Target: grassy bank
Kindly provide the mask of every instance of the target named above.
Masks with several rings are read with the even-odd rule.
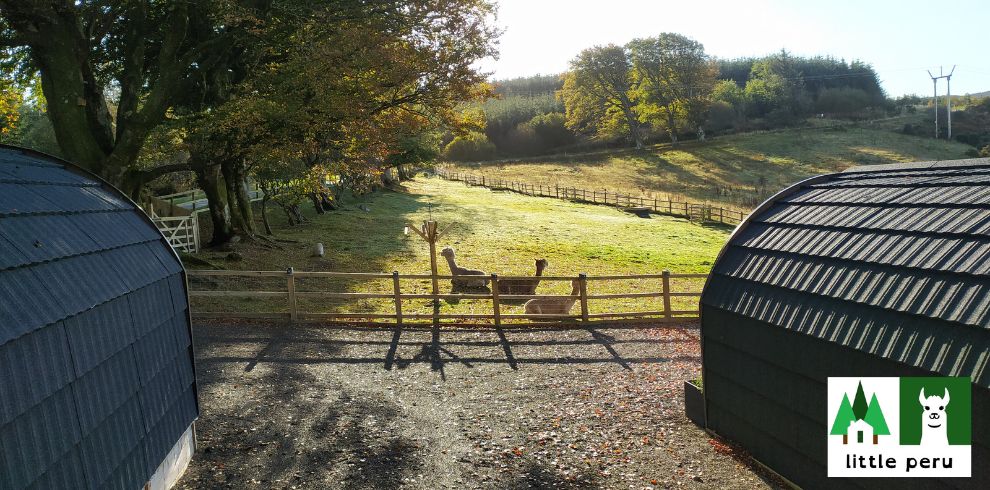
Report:
[[[557,157],[543,161],[520,163],[455,165],[455,171],[482,173],[506,180],[594,189],[606,188],[611,191],[701,202],[714,202],[746,210],[788,185],[811,175],[841,171],[851,166],[914,161],[964,158],[968,145],[899,134],[885,129],[851,128],[818,128],[734,135],[716,138],[704,143],[688,142],[677,147],[663,146],[641,152],[597,155],[585,157]]]

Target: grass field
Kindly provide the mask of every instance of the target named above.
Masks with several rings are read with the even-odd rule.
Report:
[[[707,272],[731,230],[726,227],[701,226],[680,218],[656,215],[646,220],[613,208],[522,196],[430,178],[422,178],[405,183],[404,191],[374,193],[323,216],[309,215],[310,221],[302,226],[287,227],[282,217],[273,212],[277,238],[292,241],[280,243],[285,250],[273,250],[250,244],[237,248],[244,260],[227,262],[225,252],[202,252],[199,257],[235,270],[283,270],[288,267],[308,271],[429,273],[428,245],[413,234],[403,235],[405,223],[420,223],[431,216],[442,226],[455,225],[437,247],[454,246],[460,266],[508,275],[532,275],[534,259],[541,256],[550,260],[546,275],[591,275],[660,273],[664,268],[676,273]],[[299,290],[351,292],[392,292],[391,280],[347,280],[301,279]],[[261,300],[194,298],[201,311],[286,311],[281,301]],[[299,305],[307,311],[391,313],[392,301],[372,299],[333,304],[325,300],[309,300]],[[589,283],[589,294],[658,291],[658,280],[631,280],[613,283]],[[661,309],[658,298],[598,300],[592,306],[592,313],[622,308],[626,311]],[[490,301],[445,302],[442,312],[490,313]],[[539,292],[545,294],[568,294],[570,284],[542,282]],[[284,291],[284,279],[258,279],[252,287]],[[404,281],[403,292],[429,293],[429,281]],[[679,279],[672,285],[674,290],[700,289],[701,280]],[[232,284],[198,278],[192,287],[225,289]],[[427,299],[403,307],[405,312],[428,312]],[[678,298],[674,309],[696,308],[697,298]],[[322,259],[309,256],[315,242],[325,243],[327,253]],[[503,313],[522,313],[520,304],[504,309]],[[441,259],[440,274],[449,274],[447,266]],[[447,292],[451,285],[444,280],[440,292]],[[371,211],[362,211],[357,205],[365,204]]]
[[[723,136],[703,143],[687,142],[677,147],[663,146],[641,152],[581,157],[557,157],[543,161],[496,164],[462,164],[454,166],[454,171],[482,173],[506,180],[614,191],[690,201],[719,203],[747,211],[776,191],[811,175],[841,171],[851,166],[900,162],[964,158],[967,145],[894,133],[885,126],[883,130],[860,127],[816,128]]]

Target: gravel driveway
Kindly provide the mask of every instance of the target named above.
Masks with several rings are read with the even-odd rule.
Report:
[[[199,449],[179,488],[576,488],[753,488],[777,485],[752,469],[746,458],[691,424],[683,414],[683,380],[697,378],[700,368],[697,324],[672,327],[514,330],[473,329],[409,330],[270,325],[234,322],[195,325],[202,416],[197,425]]]

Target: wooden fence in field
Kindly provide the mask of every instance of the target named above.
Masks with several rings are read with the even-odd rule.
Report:
[[[533,184],[504,180],[483,175],[465,174],[450,171],[439,167],[435,172],[442,178],[497,190],[506,190],[537,197],[549,197],[567,200],[607,205],[625,209],[640,209],[662,214],[685,217],[693,221],[714,222],[730,225],[737,225],[745,218],[746,213],[733,209],[703,203],[669,200],[617,193],[606,189],[596,190],[545,184]]]
[[[685,291],[673,291],[671,285],[671,279],[706,279],[708,274],[676,274],[665,271],[659,274],[592,276],[541,276],[541,282],[579,282],[578,296],[538,294],[532,295],[500,294],[498,288],[499,280],[533,280],[533,276],[500,276],[496,274],[487,277],[490,281],[490,291],[457,294],[403,293],[402,284],[406,280],[430,281],[435,277],[429,274],[318,272],[300,272],[291,268],[286,271],[253,271],[191,270],[187,272],[192,285],[197,278],[277,278],[280,287],[261,290],[244,288],[219,290],[190,288],[190,298],[258,298],[284,300],[287,312],[248,312],[244,311],[204,312],[192,307],[192,315],[197,318],[249,318],[287,320],[291,322],[306,321],[324,321],[353,322],[366,319],[372,323],[406,324],[408,320],[429,320],[434,323],[444,320],[464,320],[476,323],[489,319],[497,328],[506,320],[552,320],[570,323],[647,321],[652,322],[666,322],[698,318],[697,301],[691,301],[692,308],[677,310],[672,307],[672,299],[681,297],[700,298],[700,287]],[[306,291],[300,290],[298,281],[305,278],[374,280],[389,281],[391,291],[376,293],[352,292]],[[299,304],[301,299],[348,300],[381,299],[390,300],[389,312],[334,313],[307,311]],[[501,311],[508,301],[528,300],[536,298],[570,298],[574,300],[571,314],[506,314]],[[591,303],[596,300],[612,300],[622,298],[656,298],[663,308],[647,311],[622,311],[592,312]],[[655,281],[658,286],[656,291],[607,294],[588,294],[589,284],[638,279]],[[439,313],[440,300],[480,300],[486,302],[489,313]],[[433,300],[433,313],[404,313],[408,300]],[[438,280],[450,280],[454,276],[436,275]]]

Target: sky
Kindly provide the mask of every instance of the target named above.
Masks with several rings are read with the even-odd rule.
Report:
[[[867,62],[877,70],[888,95],[931,94],[934,88],[926,70],[938,71],[940,66],[947,72],[956,66],[951,82],[952,94],[990,91],[990,0],[948,0],[923,2],[914,0],[834,0],[822,1],[776,0],[683,0],[676,2],[661,0],[496,0],[500,7],[496,23],[504,30],[499,43],[500,58],[484,60],[480,67],[497,79],[564,72],[570,59],[586,47],[611,43],[623,44],[636,37],[652,36],[662,32],[677,32],[701,42],[709,54],[722,58],[759,56],[785,49],[802,56],[824,55]],[[945,80],[939,82],[939,94],[945,94]]]

